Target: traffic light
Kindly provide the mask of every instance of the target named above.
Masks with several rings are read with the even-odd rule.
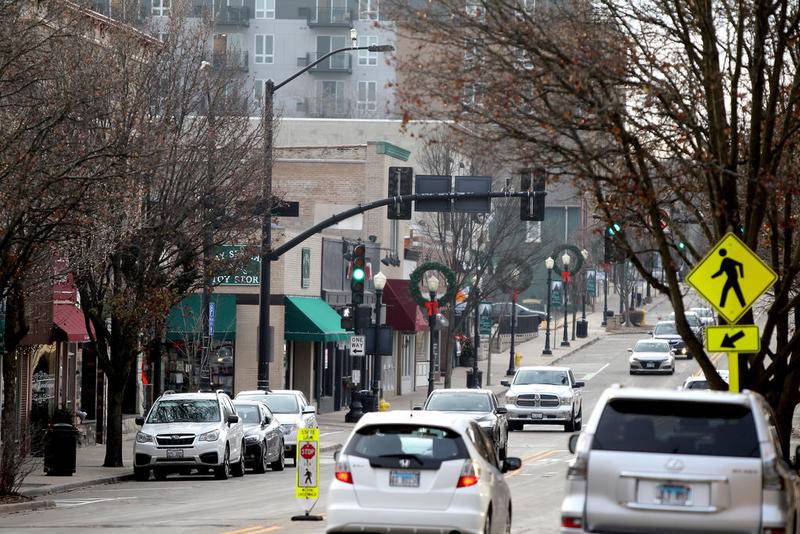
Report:
[[[615,222],[610,225],[607,230],[608,236],[613,237],[620,232],[621,232],[621,226],[619,223]]]
[[[352,303],[357,305],[363,303],[364,297],[364,286],[366,275],[365,265],[366,267],[365,255],[366,249],[364,244],[359,244],[354,247],[352,256],[350,275],[351,273],[351,283]]]
[[[619,236],[622,232],[622,228],[621,224],[617,222],[613,222],[606,230],[604,237],[604,263],[617,263],[623,261],[626,257],[626,251],[618,244]]]
[[[545,210],[545,195],[538,195],[534,197],[522,197],[520,200],[520,218],[524,221],[543,221]],[[544,168],[537,168],[532,170],[526,170],[522,171],[520,179],[520,191],[544,192],[546,184],[546,172]]]
[[[345,306],[338,311],[341,316],[341,328],[345,330],[354,330],[355,323],[354,322],[354,309],[349,306]]]
[[[412,195],[413,167],[389,167],[388,184],[388,197]],[[405,201],[394,204],[387,205],[387,217],[391,220],[410,220],[412,213],[412,205],[411,200]]]
[[[682,251],[685,250],[686,246],[686,244],[682,241],[677,244],[677,248]]]

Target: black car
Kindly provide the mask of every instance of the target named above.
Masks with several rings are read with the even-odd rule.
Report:
[[[507,410],[505,406],[501,405],[493,392],[489,390],[479,389],[444,389],[433,391],[422,408],[427,411],[436,411],[466,415],[473,418],[492,440],[500,462],[506,458],[508,439],[508,422],[506,416]]]
[[[251,468],[257,473],[264,473],[269,466],[273,471],[284,471],[285,462],[283,436],[281,431],[280,424],[264,403],[257,401],[248,401],[240,400],[234,402],[234,406],[243,424],[245,447],[245,466]]]

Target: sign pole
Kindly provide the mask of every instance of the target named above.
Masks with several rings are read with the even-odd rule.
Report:
[[[729,352],[728,355],[729,381],[729,391],[734,392],[740,392],[739,381],[739,354],[735,352]]]

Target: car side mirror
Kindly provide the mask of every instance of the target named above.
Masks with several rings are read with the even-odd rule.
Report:
[[[633,351],[633,349],[632,348],[629,348],[628,347],[627,352],[632,353]]]
[[[145,421],[143,416],[137,416],[135,419],[135,424],[138,426],[143,426]]]
[[[423,410],[423,406],[415,406],[411,409],[414,411],[421,411]]]
[[[340,455],[340,451],[338,450],[333,453],[333,459],[336,461],[338,461]]]
[[[504,406],[499,406],[495,409],[495,413],[499,415],[507,414],[508,412],[507,408]]]
[[[583,381],[576,381],[574,385],[574,388],[581,388],[585,387],[585,382]]]
[[[653,331],[651,330],[652,331],[648,331],[648,335],[652,335],[651,336],[653,335]]]
[[[579,439],[579,434],[575,433],[577,434],[572,434],[569,438],[568,442],[568,446],[569,452],[573,454],[576,452],[578,439]]]
[[[234,424],[239,422],[239,416],[234,414],[233,415],[229,415],[226,420],[228,424]]]
[[[506,457],[503,462],[501,472],[504,473],[520,469],[522,465],[522,460],[517,457]]]
[[[308,405],[303,407],[302,412],[304,414],[316,414],[316,409],[314,406]]]
[[[501,380],[500,383],[501,385],[506,387],[510,387],[510,381],[508,380]]]

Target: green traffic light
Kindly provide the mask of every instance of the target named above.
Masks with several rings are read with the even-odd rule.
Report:
[[[365,277],[365,273],[364,269],[360,268],[355,268],[352,272],[352,276],[353,280],[360,281],[364,279]]]
[[[682,242],[679,242],[678,244],[678,248],[681,250],[685,249],[686,245]]]
[[[617,233],[621,231],[621,227],[620,224],[615,222],[609,227],[607,231],[609,236],[613,236]]]

